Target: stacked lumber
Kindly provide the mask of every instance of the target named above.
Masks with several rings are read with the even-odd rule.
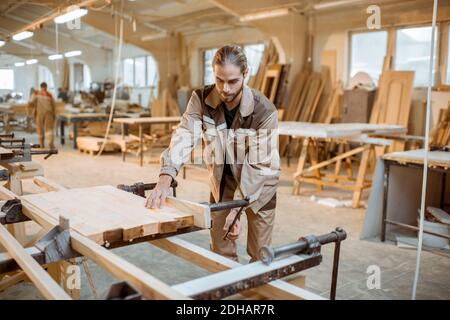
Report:
[[[450,146],[450,100],[449,105],[447,109],[441,109],[440,112],[438,122],[436,126],[431,130],[430,135],[430,145],[433,147],[438,147]]]
[[[267,68],[267,67],[277,63],[278,61],[278,54],[276,49],[272,41],[265,47],[265,48],[257,73],[249,79],[248,85],[251,87],[259,90],[262,86]]]
[[[152,117],[161,117],[180,116],[180,109],[176,101],[173,97],[170,91],[167,88],[163,90],[160,98],[155,100],[151,103],[151,107],[150,111]],[[171,130],[169,126],[164,124],[160,124],[156,125],[151,125],[151,134],[161,135],[165,135],[170,134]]]
[[[93,155],[98,152],[100,151],[102,144],[104,139],[102,138],[90,136],[84,136],[80,137],[77,137],[77,147],[80,152],[84,152]],[[109,152],[117,151],[120,150],[120,146],[108,140],[105,145],[104,150],[104,151]]]
[[[287,109],[283,116],[282,121],[289,121],[312,122],[316,117],[317,107],[325,85],[325,79],[322,73],[316,72],[310,72],[308,68],[304,68],[298,75],[296,80],[291,88],[290,101]],[[288,137],[280,137],[280,149],[281,155],[285,154]],[[337,104],[338,100],[334,94],[334,99],[330,99],[330,103]],[[328,113],[326,113],[326,117],[328,117]]]

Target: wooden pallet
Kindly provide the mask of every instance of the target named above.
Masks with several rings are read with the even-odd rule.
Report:
[[[103,138],[101,138],[90,136],[84,136],[82,137],[78,137],[77,140],[77,146],[79,151],[83,153],[87,153],[93,155],[100,151],[103,142]],[[120,147],[115,143],[108,141],[104,147],[104,151],[108,152],[119,151]]]

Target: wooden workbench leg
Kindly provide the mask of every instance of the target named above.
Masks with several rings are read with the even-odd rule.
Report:
[[[52,263],[47,265],[47,271],[52,278],[58,283],[71,298],[76,299],[80,299],[80,293],[81,289],[79,277],[81,274],[80,266],[77,264],[76,259],[70,259],[66,261],[60,261]]]
[[[341,169],[342,160],[337,160],[335,164],[334,177],[335,175],[334,179],[331,180],[338,183],[338,177],[340,173]],[[344,150],[344,145],[343,143],[339,143],[338,148],[338,154],[342,154]]]
[[[315,143],[311,142],[308,147],[310,157],[312,166],[313,165],[317,165],[318,163],[317,151],[318,149],[317,147],[315,148],[316,141]],[[315,176],[317,180],[321,180],[321,178],[320,169],[314,169],[313,171],[313,175]],[[322,191],[323,190],[323,186],[320,184],[316,184],[316,187],[318,191]]]
[[[352,207],[353,208],[358,208],[360,204],[361,194],[362,196],[363,187],[365,182],[365,178],[367,171],[373,147],[368,148],[362,152],[362,156],[359,168],[355,186],[355,190],[353,194]]]
[[[303,171],[305,165],[308,152],[308,147],[310,142],[310,138],[304,138],[302,146],[300,156],[298,161],[297,170],[294,176],[293,194],[297,196],[300,192],[300,181],[296,178],[299,178],[301,175]]]

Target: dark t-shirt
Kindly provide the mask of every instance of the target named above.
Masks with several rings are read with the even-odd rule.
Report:
[[[222,107],[224,111],[225,119],[227,125],[227,129],[230,129],[237,112],[239,108],[239,105],[230,110],[223,104],[222,103]],[[231,169],[225,154],[225,161],[224,170],[223,174],[232,176],[232,173]]]

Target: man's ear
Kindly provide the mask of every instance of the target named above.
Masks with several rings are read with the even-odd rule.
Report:
[[[248,74],[249,68],[247,68],[244,72],[243,75],[245,80],[245,78],[246,78]]]

